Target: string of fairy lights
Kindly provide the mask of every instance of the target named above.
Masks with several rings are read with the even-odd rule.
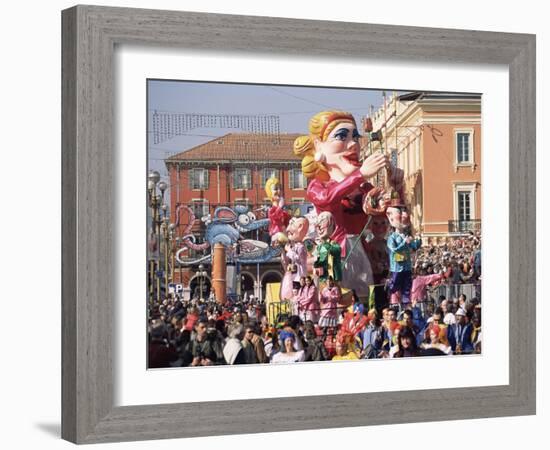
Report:
[[[235,129],[260,136],[267,136],[275,143],[279,143],[280,131],[280,120],[278,115],[252,115],[218,114],[177,113],[171,112],[154,110],[151,116],[150,131],[154,145],[160,144],[179,136],[187,135],[190,131],[198,129]]]

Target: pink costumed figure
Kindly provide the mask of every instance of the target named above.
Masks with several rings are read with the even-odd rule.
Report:
[[[302,158],[302,170],[306,178],[311,180],[308,185],[307,196],[319,213],[326,211],[332,212],[336,227],[330,239],[339,244],[342,250],[342,258],[347,260],[343,273],[342,287],[354,289],[359,296],[364,298],[369,296],[369,285],[373,284],[373,275],[371,265],[366,253],[364,238],[354,246],[355,241],[361,233],[369,218],[362,208],[364,196],[374,187],[367,181],[390,164],[387,157],[380,153],[373,154],[361,162],[360,155],[359,135],[355,120],[350,113],[338,111],[324,111],[313,116],[309,123],[309,135],[297,138],[294,144],[294,153]]]
[[[267,213],[270,223],[268,230],[269,234],[272,238],[272,241],[276,240],[279,233],[284,233],[289,223],[291,217],[289,213],[284,210],[284,199],[281,194],[281,185],[279,181],[276,177],[270,177],[265,184],[265,191],[272,204]]]
[[[303,242],[309,228],[309,221],[304,217],[293,217],[290,221],[286,230],[289,242],[285,246],[284,250],[281,254],[281,260],[285,273],[281,285],[280,300],[288,300],[293,297],[292,288],[294,282],[307,275],[307,250]]]
[[[338,304],[343,296],[340,289],[335,283],[333,278],[329,276],[327,286],[321,291],[320,302],[320,310],[319,326],[325,328],[338,326]]]
[[[302,287],[300,291],[299,302],[300,300],[299,309],[299,315],[303,322],[310,320],[316,323],[318,322],[320,305],[319,304],[319,296],[318,291],[313,282],[312,277],[308,275],[305,278],[305,286]]]

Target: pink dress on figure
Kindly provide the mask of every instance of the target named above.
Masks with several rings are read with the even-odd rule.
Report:
[[[335,327],[338,323],[338,314],[337,305],[341,298],[341,289],[337,286],[332,287],[327,286],[321,291],[320,305],[321,311],[319,321],[319,326],[324,327]]]
[[[302,321],[310,320],[316,323],[318,322],[319,312],[319,308],[320,308],[318,296],[318,291],[314,284],[312,284],[308,287],[307,285],[302,288],[300,294],[299,315]]]
[[[281,252],[281,261],[283,266],[284,274],[281,286],[280,298],[282,301],[291,299],[293,297],[292,286],[294,281],[300,281],[300,278],[307,275],[307,251],[304,244],[300,242],[296,242],[291,244],[290,250]],[[287,271],[288,265],[295,265],[296,269],[296,272]]]
[[[289,223],[291,217],[289,213],[279,206],[273,205],[268,211],[268,217],[270,220],[270,224],[268,230],[270,237],[279,232],[284,232]]]

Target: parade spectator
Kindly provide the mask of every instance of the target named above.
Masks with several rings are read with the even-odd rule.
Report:
[[[481,351],[482,336],[481,321],[481,308],[476,306],[473,313],[472,322],[472,330],[471,341],[474,347],[474,352],[479,354]]]
[[[451,327],[448,335],[452,349],[455,354],[468,354],[474,351],[473,345],[471,339],[473,329],[472,324],[467,322],[466,312],[463,308],[459,308],[455,314],[456,321],[457,323]]]
[[[411,303],[410,311],[412,312],[412,318],[415,329],[420,331],[420,330],[424,329],[426,322],[424,313],[421,309],[414,298]],[[429,308],[427,306],[426,311],[427,312]]]
[[[291,363],[305,361],[305,354],[304,350],[295,350],[294,345],[296,338],[294,333],[283,330],[279,336],[279,340],[283,341],[283,346],[281,347],[281,351],[275,354],[271,362],[275,364],[282,363]]]
[[[301,329],[303,322],[299,316],[290,316],[286,322],[283,327],[283,331],[289,332],[295,335],[295,339],[293,344],[295,349],[296,350],[304,350],[305,346],[305,342]],[[281,349],[284,347],[284,343],[279,333],[279,345]]]
[[[304,335],[306,342],[305,361],[324,361],[329,359],[328,353],[323,343],[322,339],[317,336],[314,325],[312,321],[307,321],[305,324]]]
[[[399,329],[397,336],[397,344],[390,353],[390,357],[396,358],[403,357],[413,357],[418,356],[418,350],[415,337],[413,332],[408,326],[404,326]]]
[[[376,309],[372,308],[368,313],[368,321],[367,325],[363,331],[362,338],[363,347],[362,354],[362,358],[369,359],[377,358],[382,350],[384,339],[384,331],[378,319]]]
[[[335,356],[336,352],[336,339],[337,329],[335,328],[329,328],[327,331],[327,335],[325,339],[323,341],[325,348],[327,351],[329,358],[327,359],[331,359]]]
[[[403,312],[402,322],[401,320],[400,326],[404,326],[410,328],[414,335],[416,340],[416,336],[420,330],[421,329],[418,329],[414,323],[412,310],[408,309]]]
[[[340,288],[336,285],[332,276],[328,276],[327,286],[321,291],[320,302],[320,309],[321,307],[319,322],[319,326],[325,330],[325,336],[326,334],[326,330],[330,327],[334,327],[338,324],[337,313],[337,307],[342,295]]]
[[[150,339],[148,353],[148,368],[157,368],[170,367],[170,365],[178,359],[178,356],[176,350],[165,338],[166,326],[161,320],[156,320],[151,324],[150,331]]]
[[[223,358],[222,343],[219,341],[216,330],[212,331],[208,329],[208,324],[206,320],[200,319],[195,326],[195,333],[189,344],[189,350],[193,358],[190,366],[205,366],[219,364],[223,364]]]
[[[446,336],[446,332],[444,328],[437,325],[433,325],[429,331],[429,337],[430,341],[427,343],[423,343],[422,346],[423,349],[436,349],[447,355],[452,354],[452,349],[448,343]]]
[[[451,325],[455,325],[456,321],[454,313],[454,308],[452,304],[448,302],[448,300],[443,297],[443,299],[440,304],[441,312],[442,310],[443,324],[444,322],[447,326]]]
[[[245,333],[241,343],[245,357],[246,364],[264,363],[268,362],[264,347],[264,343],[259,334],[255,323],[250,322],[245,327]]]
[[[351,349],[349,345],[342,341],[336,340],[335,350],[336,352],[335,356],[331,359],[334,361],[343,360],[358,360],[359,358],[355,352]]]
[[[225,344],[223,348],[223,354],[226,364],[232,365],[241,364],[245,364],[246,360],[241,342],[242,337],[244,332],[244,328],[240,323],[235,323],[229,327],[228,333],[228,337]]]

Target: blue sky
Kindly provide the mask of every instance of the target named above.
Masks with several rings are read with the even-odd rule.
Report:
[[[155,110],[183,114],[274,115],[279,117],[280,131],[284,133],[307,133],[307,125],[310,117],[322,110],[331,109],[345,110],[355,115],[357,122],[361,117],[369,115],[371,106],[376,110],[382,103],[382,91],[378,90],[306,87],[275,85],[265,85],[210,83],[186,81],[148,80],[148,112],[149,132],[148,141],[149,169],[158,170],[164,178],[167,175],[163,160],[173,154],[181,152],[230,132],[239,131],[234,129],[214,128],[196,128],[181,135],[154,145],[151,132],[151,118]]]

